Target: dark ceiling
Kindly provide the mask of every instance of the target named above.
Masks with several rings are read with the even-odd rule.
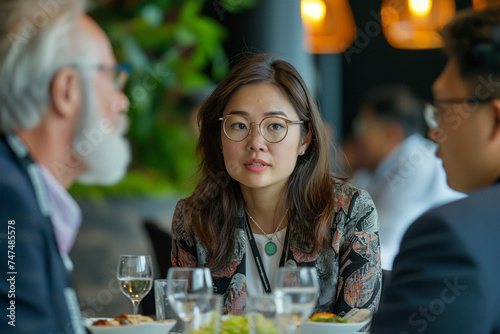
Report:
[[[343,84],[344,126],[343,133],[347,135],[350,131],[350,123],[359,106],[360,100],[367,91],[376,86],[388,83],[401,83],[407,85],[419,96],[427,100],[431,100],[431,85],[441,71],[446,61],[446,57],[441,50],[404,50],[392,48],[385,39],[383,33],[375,34],[376,30],[370,30],[364,34],[358,34],[358,39],[353,45],[353,49],[344,54],[343,69]],[[350,0],[351,5],[358,29],[366,30],[366,26],[373,29],[373,21],[377,22],[373,15],[378,14],[383,0]],[[457,10],[463,9],[472,6],[472,0],[456,0]]]
[[[343,107],[341,120],[343,124],[341,133],[347,136],[350,132],[352,118],[358,109],[361,99],[368,90],[379,85],[390,83],[401,83],[406,85],[410,88],[419,96],[427,100],[431,99],[431,85],[440,72],[446,62],[446,58],[441,50],[402,50],[392,48],[387,42],[380,28],[380,11],[382,0],[349,0],[353,11],[358,31],[358,37],[350,50],[343,54],[342,79],[341,87],[342,91]],[[256,17],[263,13],[254,8],[239,14],[231,14],[225,13],[221,21],[228,28],[230,35],[224,46],[229,57],[236,55],[244,51],[250,51],[263,52],[259,48],[262,31],[259,23],[264,17]],[[217,19],[221,18],[215,10],[211,1],[207,1],[206,13]],[[472,7],[472,0],[456,0],[457,10]],[[275,15],[287,15],[285,9],[283,13],[272,13],[271,17]],[[322,87],[323,94],[333,87]],[[264,7],[263,1],[271,0],[259,0],[259,7]],[[275,27],[279,29],[288,27]]]

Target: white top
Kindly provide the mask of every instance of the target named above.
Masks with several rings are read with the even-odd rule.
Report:
[[[48,200],[50,207],[50,219],[53,226],[56,242],[61,253],[69,253],[73,246],[81,224],[82,218],[81,210],[77,203],[67,191],[45,167],[41,165],[38,165],[41,171],[42,177],[46,187]]]
[[[253,234],[258,249],[262,260],[265,271],[272,289],[274,290],[274,275],[279,265],[279,264],[284,246],[284,242],[287,228],[284,228],[276,233],[272,240],[277,246],[277,250],[274,255],[270,256],[265,253],[265,246],[270,240],[261,234]],[[246,238],[246,275],[247,295],[255,295],[266,294],[259,274],[248,238]],[[272,234],[268,234],[268,236],[272,236]]]
[[[364,186],[356,181],[357,185],[367,190],[374,202],[378,213],[382,268],[391,271],[394,258],[398,252],[401,240],[409,225],[422,214],[433,207],[462,198],[464,194],[454,191],[447,185],[445,172],[442,166],[442,161],[435,155],[437,144],[415,133],[406,139],[381,162],[372,175],[368,183]]]

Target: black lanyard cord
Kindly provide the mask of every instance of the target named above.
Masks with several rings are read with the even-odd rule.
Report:
[[[264,266],[262,259],[249,223],[246,217],[244,217],[245,227],[247,234],[249,242],[255,261],[257,269],[265,291],[267,293],[271,293],[272,291]],[[285,262],[286,254],[288,251],[288,247],[284,247],[281,255],[279,267],[284,266]],[[289,229],[287,229],[286,234],[284,245],[288,245]]]

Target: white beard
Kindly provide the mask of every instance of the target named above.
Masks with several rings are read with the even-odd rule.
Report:
[[[82,119],[83,123],[81,128],[75,135],[72,146],[75,151],[82,159],[87,168],[77,179],[81,184],[92,184],[111,185],[116,183],[124,177],[131,159],[131,152],[129,142],[124,136],[128,129],[128,117],[123,114],[119,116],[117,124],[113,126],[110,121],[102,118],[92,99],[85,111],[86,113]]]

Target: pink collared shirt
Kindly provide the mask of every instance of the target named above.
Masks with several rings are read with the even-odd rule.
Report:
[[[76,202],[67,191],[54,177],[45,167],[39,165],[47,191],[48,200],[50,205],[50,216],[57,244],[60,252],[65,253],[69,253],[73,246],[81,224],[82,216],[81,210]]]

